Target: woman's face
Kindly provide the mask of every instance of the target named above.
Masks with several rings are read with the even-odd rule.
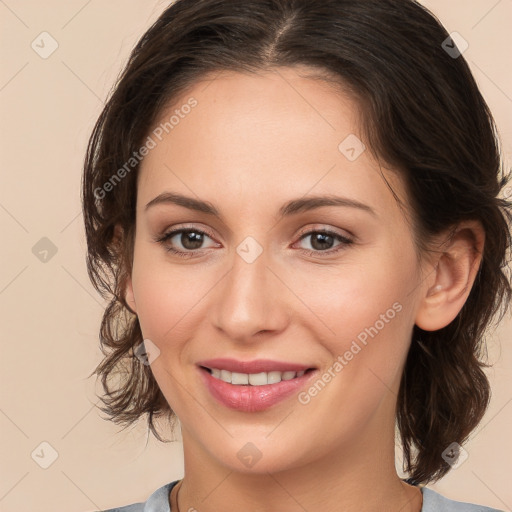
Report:
[[[294,69],[279,69],[279,73],[252,74],[224,73],[194,86],[162,116],[147,142],[149,150],[141,165],[138,183],[134,264],[127,299],[137,313],[151,359],[152,345],[158,347],[150,367],[167,401],[180,419],[186,454],[242,472],[276,471],[303,465],[324,458],[344,456],[393,446],[394,410],[401,375],[423,286],[411,230],[381,172],[401,199],[406,199],[403,183],[390,170],[382,170],[361,143],[357,104],[324,82],[300,77]],[[275,389],[220,383],[209,390],[214,378],[198,364],[214,358],[228,358],[243,362],[263,359],[286,363],[316,369]],[[175,194],[208,204],[215,214],[167,201],[150,202],[162,194]],[[172,230],[187,228],[194,233],[171,235],[166,241],[156,242]],[[169,251],[169,247],[187,254],[183,257]],[[329,205],[322,198],[340,198]],[[286,386],[292,390],[282,396],[279,391]]]

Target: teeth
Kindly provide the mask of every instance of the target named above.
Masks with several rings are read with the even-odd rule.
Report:
[[[249,374],[248,376],[248,380],[249,384],[255,386],[268,384],[268,377],[267,373],[263,372],[256,374]],[[241,374],[236,374],[239,375]],[[233,379],[232,382],[233,384]]]
[[[231,383],[237,385],[247,385],[249,382],[249,375],[241,373],[237,373],[233,372],[231,374]]]
[[[290,380],[296,377],[300,377],[304,375],[305,371],[296,372],[292,371],[281,372],[279,371],[263,372],[255,374],[247,374],[212,368],[211,370],[212,376],[230,384],[237,385],[247,385],[258,386],[278,383],[284,380]]]

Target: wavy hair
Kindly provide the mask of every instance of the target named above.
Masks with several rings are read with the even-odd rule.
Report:
[[[441,454],[453,441],[462,444],[480,422],[489,403],[490,389],[485,370],[485,335],[495,316],[503,317],[512,293],[506,270],[510,244],[510,202],[502,195],[509,178],[501,157],[499,138],[492,115],[462,55],[458,55],[446,30],[433,14],[414,0],[221,0],[177,0],[169,6],[136,44],[95,125],[86,152],[82,181],[82,203],[87,245],[87,271],[94,286],[108,303],[102,319],[99,337],[104,359],[93,372],[101,377],[105,395],[101,397],[105,411],[114,422],[128,426],[147,413],[149,429],[163,442],[153,421],[161,416],[176,424],[176,416],[165,399],[150,370],[134,356],[134,348],[143,341],[139,321],[124,299],[126,280],[132,269],[135,220],[137,162],[127,171],[126,164],[140,148],[164,107],[206,74],[222,70],[249,72],[301,65],[308,66],[316,76],[336,83],[355,98],[362,114],[363,133],[371,152],[401,175],[406,185],[414,226],[414,235],[420,254],[427,250],[429,239],[462,221],[476,218],[486,230],[482,262],[467,301],[456,318],[442,329],[428,333],[415,326],[402,378],[397,403],[396,420],[404,455],[404,467],[413,482],[422,483],[439,479],[451,469]]]

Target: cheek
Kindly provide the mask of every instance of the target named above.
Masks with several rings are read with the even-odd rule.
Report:
[[[134,278],[134,292],[137,303],[137,312],[144,337],[162,341],[173,336],[174,331],[179,328],[181,323],[186,323],[188,320],[187,316],[197,301],[200,290],[193,283],[182,281],[180,275],[171,276],[169,272],[165,274],[159,272],[154,268],[140,272],[136,281]]]
[[[379,331],[388,330],[388,326],[405,316],[401,313],[405,308],[405,303],[411,302],[408,296],[415,270],[411,262],[397,257],[391,252],[387,255],[381,251],[378,258],[368,258],[356,262],[347,260],[336,268],[313,269],[301,274],[300,279],[295,279],[294,291],[305,307],[297,307],[297,311],[306,312],[307,319],[318,319],[318,330],[323,329],[326,336],[341,339],[355,338],[376,323]],[[286,279],[291,280],[294,273],[300,272],[294,269]]]
[[[201,268],[192,266],[172,264],[166,259],[166,255],[155,254],[155,248],[149,249],[141,248],[135,256],[132,278],[133,289],[137,307],[137,313],[143,336],[152,340],[164,351],[173,347],[189,338],[194,329],[200,322],[200,316],[203,311],[208,294],[219,280],[218,273],[207,267]]]
[[[159,348],[159,356],[151,363],[151,370],[158,385],[172,409],[184,422],[193,421],[193,417],[189,419],[189,396],[183,387],[186,377],[182,371],[185,363],[188,359],[189,342],[204,314],[202,299],[213,284],[208,284],[207,276],[191,271],[186,272],[166,262],[155,264],[155,256],[145,259],[141,253],[134,263],[132,278],[134,293],[137,305],[137,313],[143,337],[152,341]]]
[[[337,381],[352,385],[357,381],[362,385],[391,386],[402,366],[408,350],[413,324],[413,290],[417,269],[414,252],[390,250],[378,250],[378,258],[354,259],[328,274],[311,273],[301,281],[297,294],[308,307],[303,320],[328,352],[333,362],[342,360],[333,372],[346,375]]]

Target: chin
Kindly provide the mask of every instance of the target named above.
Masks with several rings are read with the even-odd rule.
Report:
[[[220,452],[210,451],[211,456],[231,471],[244,474],[259,475],[268,475],[268,473],[275,473],[288,470],[302,466],[308,462],[302,458],[306,455],[298,453],[297,448],[297,442],[293,442],[289,438],[289,444],[286,444],[276,436],[274,440],[266,438],[267,434],[262,434],[260,439],[256,436],[246,436],[244,441],[239,437],[231,440],[222,447]]]

